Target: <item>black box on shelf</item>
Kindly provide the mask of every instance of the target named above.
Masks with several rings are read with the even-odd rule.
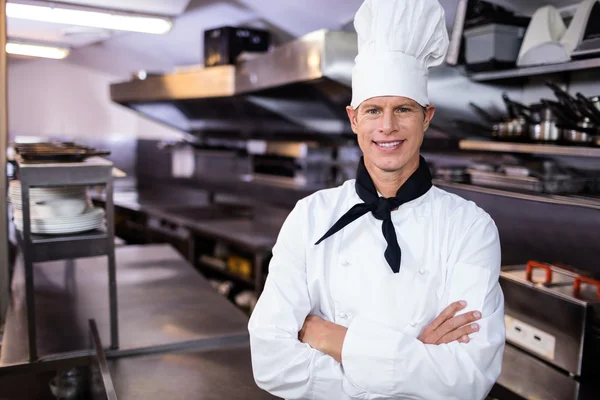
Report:
[[[244,52],[265,52],[269,49],[271,37],[269,32],[264,30],[236,27],[227,27],[227,26],[204,31],[204,64],[206,67],[235,64],[237,57]]]

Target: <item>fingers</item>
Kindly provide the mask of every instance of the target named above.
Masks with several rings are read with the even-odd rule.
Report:
[[[465,301],[459,301],[451,304],[442,311],[434,321],[427,327],[431,330],[437,330],[440,326],[453,317],[459,311],[465,308],[467,304]]]
[[[470,340],[469,335],[474,333],[479,330],[479,325],[475,323],[472,323],[454,330],[440,338],[436,344],[446,344],[450,343],[454,341],[458,341],[464,343],[468,343]]]
[[[442,325],[439,329],[442,337],[443,336],[461,327],[481,319],[481,314],[479,311],[475,311],[456,316],[446,321]]]

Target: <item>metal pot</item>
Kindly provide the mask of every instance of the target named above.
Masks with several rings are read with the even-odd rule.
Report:
[[[569,143],[586,144],[592,143],[595,137],[595,136],[587,132],[582,131],[573,129],[574,130],[563,130],[563,136],[564,140]]]
[[[535,141],[542,142],[556,142],[560,140],[563,136],[563,129],[557,127],[557,123],[554,121],[543,121],[543,122],[530,126],[530,138]]]
[[[563,130],[563,140],[568,143],[575,144],[589,144],[593,143],[595,139],[600,133],[600,129],[594,124],[593,124],[589,118],[585,118],[585,119],[575,125],[566,125],[558,124],[557,126]]]
[[[521,116],[513,119],[498,123],[494,127],[493,136],[502,139],[512,140],[517,139],[523,139],[529,132],[529,125],[527,119]]]

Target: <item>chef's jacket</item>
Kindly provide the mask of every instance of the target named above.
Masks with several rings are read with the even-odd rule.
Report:
[[[399,207],[391,216],[402,253],[400,273],[394,274],[383,256],[387,244],[381,232],[381,222],[368,213],[318,245],[314,243],[352,206],[362,202],[356,193],[354,179],[339,187],[320,191],[298,202],[284,223],[275,245],[264,290],[252,314],[249,324],[253,372],[258,386],[276,396],[287,399],[343,400],[348,399],[385,399],[468,400],[485,398],[500,373],[505,340],[503,295],[498,282],[500,265],[500,247],[497,229],[491,217],[473,203],[433,186],[425,195]],[[470,335],[470,343],[424,344],[416,338],[450,303],[460,300],[468,301],[466,311],[478,310],[482,312],[479,331]],[[315,315],[348,328],[342,351],[342,364],[298,340],[298,333],[308,315]]]

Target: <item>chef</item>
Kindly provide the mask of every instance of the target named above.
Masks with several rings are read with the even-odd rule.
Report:
[[[433,186],[429,169],[419,150],[435,110],[428,100],[427,85],[428,69],[442,63],[449,44],[442,6],[435,0],[366,0],[354,17],[359,47],[352,78],[352,103],[346,110],[363,154],[355,178],[333,189],[322,190],[298,202],[284,223],[274,247],[268,278],[249,323],[253,373],[258,386],[276,396],[287,399],[321,399],[325,400],[370,399],[480,400],[486,397],[500,373],[505,338],[503,296],[499,286],[500,248],[497,229],[491,217],[473,203]]]

